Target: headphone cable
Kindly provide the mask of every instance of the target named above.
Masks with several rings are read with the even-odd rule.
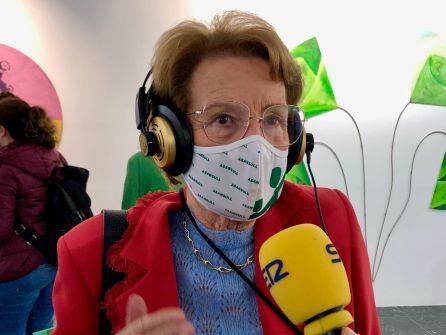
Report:
[[[313,173],[311,167],[311,151],[307,149],[306,154],[307,160],[307,164],[313,186],[315,197],[317,207],[319,216],[323,229],[327,235],[328,237],[329,235],[328,230],[323,216],[319,199],[317,187]]]

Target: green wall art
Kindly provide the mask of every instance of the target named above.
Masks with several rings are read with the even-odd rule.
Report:
[[[440,170],[438,178],[432,199],[430,205],[432,209],[445,210],[446,210],[446,153],[445,153]]]
[[[291,54],[300,67],[304,81],[304,90],[299,105],[302,109],[307,119],[335,109],[338,107],[326,69],[322,59],[321,53],[317,39],[313,37],[291,50]],[[311,185],[311,181],[304,163],[303,162],[298,165],[293,167],[286,176],[286,180],[301,184]]]
[[[316,38],[313,37],[294,48],[290,53],[299,65],[301,69],[304,80],[304,89],[301,100],[299,104],[304,111],[307,118],[309,118],[335,109],[338,107],[328,75],[324,64],[322,60],[321,52]]]
[[[423,58],[419,69],[416,73],[409,102],[399,114],[393,133],[391,148],[391,176],[390,189],[386,203],[386,207],[378,239],[377,247],[373,259],[372,273],[374,281],[379,272],[385,252],[386,248],[389,244],[390,238],[396,227],[400,223],[404,213],[407,209],[412,191],[412,178],[415,158],[420,147],[424,141],[431,137],[440,135],[446,136],[445,122],[437,122],[428,127],[429,131],[419,140],[409,165],[410,170],[409,191],[405,201],[395,221],[388,223],[386,221],[392,196],[394,186],[399,187],[394,181],[394,165],[395,161],[394,152],[396,149],[395,142],[397,130],[400,123],[403,119],[406,111],[422,113],[426,111],[425,106],[432,106],[432,112],[446,116],[446,109],[440,107],[446,107],[446,46],[437,34],[430,33],[423,37],[423,43],[429,43],[430,48],[428,54]],[[437,210],[446,210],[446,152],[445,152],[430,202],[430,208]],[[383,233],[385,224],[388,228],[389,232],[386,237]]]
[[[446,46],[441,44],[439,41],[433,48],[433,49],[426,59],[414,83],[410,101],[413,103],[440,106],[446,106]],[[433,209],[446,210],[446,164],[445,162],[446,156],[445,152],[445,158],[440,169],[440,174],[435,188],[433,194],[430,206]]]
[[[440,45],[434,48],[424,63],[418,76],[413,85],[410,102],[413,103],[442,106],[446,106],[446,46]]]

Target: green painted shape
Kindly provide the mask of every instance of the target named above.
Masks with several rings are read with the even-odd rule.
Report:
[[[445,153],[441,168],[440,169],[439,175],[434,192],[432,198],[430,206],[430,208],[440,210],[446,210],[446,153]]]
[[[321,52],[316,38],[311,38],[298,46],[291,50],[291,54],[300,66],[304,82],[304,88],[299,106],[303,109],[306,117],[310,118],[335,109],[338,107],[334,94],[325,66],[322,61]]]
[[[437,83],[443,87],[445,87],[446,85],[446,57],[444,57],[436,55],[432,55],[429,60],[430,69],[433,77],[437,82]]]
[[[285,179],[288,181],[293,182],[297,184],[312,185],[310,178],[305,165],[303,161],[300,164],[293,166],[293,168],[286,174]]]
[[[310,68],[313,73],[317,74],[321,61],[321,54],[316,37],[313,37],[302,43],[296,47],[291,51],[291,55],[295,58],[302,58],[305,62]]]
[[[438,181],[442,181],[446,182],[446,152],[443,160],[442,165],[440,169]]]
[[[282,171],[280,167],[277,167],[273,168],[270,178],[270,187],[273,188],[277,187],[278,183],[279,184],[281,176],[282,176]]]
[[[412,91],[410,102],[414,103],[441,106],[446,106],[446,52],[443,54],[431,54],[427,59],[419,74]]]
[[[442,210],[446,210],[446,182],[442,182],[441,181],[437,182],[430,206],[433,209]]]

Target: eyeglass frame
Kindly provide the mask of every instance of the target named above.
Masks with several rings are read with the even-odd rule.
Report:
[[[243,106],[247,109],[249,113],[249,117],[246,124],[248,125],[245,130],[244,134],[237,140],[240,140],[244,138],[249,127],[249,124],[252,119],[256,119],[260,121],[264,121],[264,115],[267,110],[274,107],[280,106],[295,107],[299,114],[303,116],[300,120],[302,125],[302,129],[299,135],[294,142],[289,144],[285,146],[278,146],[281,147],[289,147],[297,142],[302,135],[304,127],[305,122],[308,120],[305,116],[304,111],[300,107],[296,105],[286,104],[277,104],[271,105],[265,108],[262,113],[262,117],[256,116],[251,116],[251,109],[245,104],[235,100],[225,100],[221,101],[217,100],[216,101],[212,101],[204,105],[203,109],[194,112],[186,113],[184,114],[187,116],[193,115],[198,116],[202,116],[206,108],[211,105],[217,103],[236,103]],[[211,141],[218,144],[222,144],[210,138],[207,133],[205,127],[205,122],[202,120],[197,120],[203,124],[203,130],[207,138]],[[262,125],[260,123],[260,127],[262,132],[262,136],[266,139]]]

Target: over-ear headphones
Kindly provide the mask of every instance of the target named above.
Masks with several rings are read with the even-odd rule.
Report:
[[[287,164],[287,172],[289,172],[293,166],[301,163],[306,154],[309,158],[314,148],[314,136],[310,133],[306,133],[306,131],[303,123],[300,119],[300,115],[296,114],[294,116],[293,124],[299,124],[300,126],[288,131],[295,133],[290,135],[291,138],[295,138],[296,134],[300,132],[300,135],[297,141],[290,146],[289,149]]]
[[[135,108],[136,126],[141,132],[139,140],[142,153],[146,156],[152,156],[156,164],[172,176],[177,176],[187,171],[192,161],[193,149],[193,135],[192,130],[183,113],[176,108],[175,104],[170,101],[166,101],[158,97],[152,86],[146,91],[146,83],[152,72],[151,69],[145,79],[137,94]]]
[[[153,156],[155,163],[169,174],[173,176],[177,176],[187,171],[191,165],[193,153],[193,147],[194,143],[192,130],[184,115],[184,113],[178,109],[172,101],[163,99],[158,96],[152,86],[146,91],[146,84],[153,70],[150,70],[145,79],[136,96],[135,113],[136,123],[137,129],[141,131],[139,139],[141,151],[146,156]],[[302,123],[301,129],[294,129],[290,131],[300,131],[301,135],[296,143],[292,144],[289,149],[287,167],[287,172],[295,165],[299,164],[302,161],[305,154],[310,155],[314,147],[314,139],[312,134],[306,134],[305,130]]]

